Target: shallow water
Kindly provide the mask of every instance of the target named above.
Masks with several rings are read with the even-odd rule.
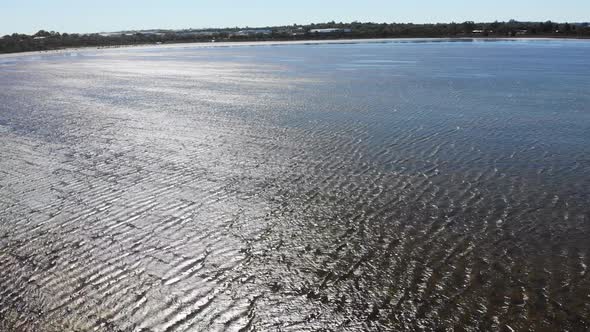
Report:
[[[581,331],[590,328],[590,88],[590,43],[581,41],[544,41],[453,42],[437,41],[205,48],[194,46],[66,52],[0,60],[0,331],[62,331],[339,330],[562,330]]]

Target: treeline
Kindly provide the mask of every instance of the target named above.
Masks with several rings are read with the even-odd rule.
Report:
[[[539,37],[590,37],[590,25],[586,23],[571,24],[569,23],[557,23],[549,21],[545,22],[521,22],[513,20],[506,22],[478,23],[470,21],[459,23],[415,24],[410,23],[404,24],[396,23],[390,24],[384,23],[380,24],[376,23],[338,23],[332,22],[321,24],[313,24],[309,26],[313,29],[322,28],[347,28],[352,29],[351,35],[355,37],[363,38],[412,37],[473,37],[477,36],[494,37],[516,37],[520,36]]]
[[[139,33],[128,35],[104,36],[97,34],[73,34],[54,32],[47,32],[42,30],[33,35],[19,34],[5,35],[0,41],[0,53],[8,53],[34,51],[54,50],[66,48],[112,46],[146,44],[169,41],[173,41],[175,36],[164,37]]]
[[[538,37],[590,38],[590,26],[586,24],[577,24],[548,22],[520,22],[512,20],[507,22],[477,23],[473,22],[429,24],[393,23],[363,23],[359,22],[345,23],[330,22],[317,24],[285,26],[243,30],[236,28],[226,29],[170,31],[172,30],[143,31],[113,34],[72,34],[41,30],[33,35],[18,34],[6,35],[0,39],[0,53],[50,50],[79,47],[94,47],[166,43],[225,41],[298,40],[353,38],[408,38],[433,37]],[[317,32],[318,29],[339,29],[334,31],[324,32]]]

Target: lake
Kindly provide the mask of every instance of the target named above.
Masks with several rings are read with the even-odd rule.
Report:
[[[590,326],[590,42],[570,40],[427,40],[223,46],[189,45],[53,52],[0,57],[0,330],[39,331],[74,330],[86,331],[317,330],[353,331],[376,330],[493,330],[584,331]]]

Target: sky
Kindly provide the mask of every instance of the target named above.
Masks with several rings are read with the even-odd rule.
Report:
[[[506,21],[510,19],[537,21],[551,20],[561,22],[590,22],[590,0],[494,0],[490,1],[472,0],[424,0],[420,1],[382,0],[251,0],[240,1],[220,0],[105,0],[98,1],[78,0],[0,0],[0,36],[16,32],[30,34],[42,29],[49,31],[85,33],[140,29],[163,28],[169,29],[248,26],[253,27],[312,23],[332,21],[343,22],[361,21],[382,22],[408,22],[423,23],[477,21]]]

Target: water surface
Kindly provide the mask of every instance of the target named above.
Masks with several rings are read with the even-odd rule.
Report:
[[[590,327],[590,112],[590,43],[582,41],[420,41],[402,42],[218,47],[208,48],[193,46],[65,52],[0,59],[0,330],[39,331],[74,330],[84,331],[317,330],[561,330],[582,331]]]

